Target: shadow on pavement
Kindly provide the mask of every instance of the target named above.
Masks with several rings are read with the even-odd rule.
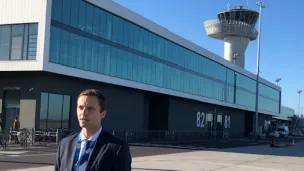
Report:
[[[194,150],[184,149],[167,148],[161,147],[147,147],[135,146],[131,146],[131,153],[132,157],[140,157],[149,156],[162,155],[166,154],[181,153],[190,152]]]
[[[292,145],[292,139],[281,140],[283,139],[279,140],[277,145],[283,146],[279,148],[270,148],[270,140],[258,141],[250,141],[230,140],[218,141],[184,142],[161,143],[159,148],[157,146],[152,147],[145,147],[138,151],[134,152],[135,155],[143,156],[152,155],[157,155],[152,153],[154,152],[159,154],[174,153],[182,153],[200,150],[209,151],[209,150],[214,151],[223,152],[242,153],[246,154],[267,155],[281,156],[300,157],[304,157],[304,142],[300,140],[296,140],[294,145]],[[150,150],[147,149],[151,148],[151,154],[149,152]],[[144,153],[139,155],[137,152]],[[168,145],[168,147],[164,147],[163,145]],[[154,148],[158,151],[154,151],[153,149]],[[284,145],[288,144],[288,146]]]

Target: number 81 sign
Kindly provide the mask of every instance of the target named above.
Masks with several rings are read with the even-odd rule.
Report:
[[[225,116],[224,128],[230,128],[230,116],[226,115]]]

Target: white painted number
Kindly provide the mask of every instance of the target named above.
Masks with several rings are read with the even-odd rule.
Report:
[[[268,130],[268,121],[266,119],[264,122],[264,130]]]
[[[204,127],[205,118],[205,114],[206,113],[202,112],[203,113],[197,112],[197,118],[196,123],[197,127],[202,128]]]
[[[230,116],[225,115],[225,119],[224,126],[226,128],[230,128]]]

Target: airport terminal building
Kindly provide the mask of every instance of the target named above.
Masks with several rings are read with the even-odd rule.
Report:
[[[78,95],[83,89],[94,88],[98,89],[107,97],[107,117],[102,123],[105,128],[121,131],[126,130],[142,131],[147,130],[191,131],[195,132],[206,131],[223,131],[235,133],[250,133],[255,120],[256,75],[177,35],[120,5],[110,0],[0,0],[0,111],[3,122],[2,126],[7,129],[11,127],[14,117],[19,116],[22,128],[54,128],[79,129],[76,117],[76,103]],[[279,116],[281,109],[281,88],[270,82],[261,78],[259,85],[259,116],[258,125],[266,131],[266,123],[272,120],[273,116]]]

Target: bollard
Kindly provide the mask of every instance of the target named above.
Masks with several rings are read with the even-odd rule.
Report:
[[[35,128],[32,128],[31,130],[32,144],[33,146],[35,143]]]
[[[271,146],[272,148],[277,146],[275,144],[275,140],[274,136],[271,140],[270,144],[270,148]]]
[[[58,145],[59,133],[59,129],[57,129],[56,134],[56,145]]]
[[[175,135],[174,129],[172,133],[173,135],[173,142],[175,139],[175,137],[174,133]]]

